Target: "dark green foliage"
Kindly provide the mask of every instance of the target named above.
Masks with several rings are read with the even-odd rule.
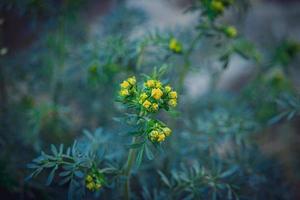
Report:
[[[132,38],[135,28],[144,25],[148,17],[143,11],[128,7],[121,1],[101,18],[95,32],[87,32],[89,25],[82,16],[89,1],[48,1],[4,1],[0,3],[1,10],[10,11],[31,17],[30,22],[37,20],[44,22],[38,38],[25,50],[1,55],[0,66],[1,105],[0,166],[0,186],[6,193],[15,194],[19,200],[21,192],[24,198],[73,199],[125,199],[124,185],[128,180],[126,165],[128,152],[134,152],[133,159],[128,159],[133,166],[130,181],[131,199],[179,199],[294,199],[293,183],[299,183],[297,164],[293,156],[299,156],[297,147],[291,147],[291,151],[283,155],[284,159],[267,149],[272,146],[281,153],[283,147],[271,140],[264,144],[261,139],[271,133],[272,138],[277,127],[282,125],[288,128],[289,134],[284,132],[282,138],[288,139],[293,130],[297,131],[300,108],[299,95],[291,78],[299,51],[299,44],[289,39],[284,40],[273,49],[257,49],[255,44],[247,39],[238,30],[237,37],[229,37],[224,30],[230,25],[222,16],[231,12],[235,15],[236,10],[247,10],[248,1],[238,1],[232,5],[230,0],[223,0],[225,11],[212,10],[211,0],[193,1],[194,5],[188,11],[199,15],[196,22],[188,27],[177,27],[172,30],[153,30]],[[134,75],[140,79],[159,78],[163,84],[168,83],[178,91],[178,112],[165,105],[166,110],[156,115],[139,116],[137,104],[128,104],[126,111],[118,98],[119,83],[125,78]],[[233,55],[254,66],[253,73],[245,85],[239,85],[240,90],[222,91],[216,86],[222,75],[233,63]],[[189,96],[189,91],[195,82],[186,82],[186,78],[199,72],[210,77],[208,92],[196,97]],[[172,130],[172,135],[163,143],[150,142],[148,135],[154,125],[163,120]],[[87,190],[86,176],[93,173],[101,185],[99,190]],[[171,39],[175,39],[182,47],[178,53],[170,48]],[[131,137],[138,138],[130,143]],[[92,133],[86,129],[96,129]],[[24,177],[29,174],[24,183]]]

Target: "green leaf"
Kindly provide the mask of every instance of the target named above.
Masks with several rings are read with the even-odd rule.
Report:
[[[56,148],[52,143],[51,146],[51,150],[54,155],[57,156],[58,152]]]
[[[238,167],[232,167],[232,168],[224,172],[220,175],[220,178],[226,178],[234,174],[238,169]]]
[[[145,149],[146,155],[149,160],[153,160],[154,158],[154,156],[150,148],[146,145],[145,144]]]
[[[136,160],[136,165],[138,169],[142,161],[144,152],[144,145],[138,152],[138,154]]]
[[[93,136],[88,130],[84,129],[83,132],[86,137],[92,141],[94,141],[94,137]]]
[[[68,175],[71,174],[71,171],[64,171],[60,173],[59,176],[63,177]]]
[[[60,144],[59,151],[59,155],[62,155],[63,154],[64,144]]]
[[[52,183],[55,173],[56,169],[57,171],[58,165],[56,165],[52,170],[49,175],[47,179],[46,185],[48,186]]]
[[[139,136],[143,134],[143,132],[141,131],[132,131],[127,133],[129,134],[127,135],[135,136]]]
[[[134,149],[136,149],[142,147],[145,142],[146,141],[141,141],[143,142],[140,142],[132,144],[129,145],[129,148]]]
[[[59,182],[60,187],[62,185],[63,185],[71,180],[72,176],[68,176],[66,177]]]
[[[72,148],[68,147],[66,153],[67,156],[70,156],[71,149]]]
[[[48,162],[43,165],[42,166],[42,167],[47,168],[51,168],[55,166],[57,164],[54,162]]]
[[[158,172],[163,182],[170,188],[171,188],[171,185],[168,179],[165,175],[164,173],[159,170],[158,171]]]
[[[269,120],[268,123],[270,125],[274,124],[278,122],[284,118],[287,114],[287,112],[282,112],[284,113],[279,113],[281,114],[277,115]]]
[[[46,160],[48,160],[42,155],[34,159],[33,160],[32,162],[39,164]]]

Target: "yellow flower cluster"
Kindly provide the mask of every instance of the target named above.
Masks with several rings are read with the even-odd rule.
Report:
[[[171,86],[166,86],[164,87],[160,81],[151,79],[145,82],[144,85],[145,86],[142,92],[139,97],[138,101],[141,106],[145,109],[150,112],[154,112],[158,111],[159,108],[164,106],[165,105],[169,106],[174,107],[177,105],[177,94],[174,90],[173,92]]]
[[[87,175],[85,180],[86,184],[86,188],[91,191],[95,191],[100,189],[102,186],[102,182],[96,174],[89,174],[91,175]]]
[[[166,126],[163,122],[149,118],[151,113],[157,112],[161,109],[169,110],[171,107],[175,107],[177,104],[177,99],[178,97],[177,92],[172,89],[171,86],[164,84],[158,80],[154,78],[148,78],[142,85],[136,82],[135,76],[127,79],[120,84],[121,88],[120,95],[123,96],[122,93],[124,90],[128,90],[129,94],[131,95],[130,98],[123,99],[123,104],[128,104],[128,108],[135,108],[141,118],[141,122],[145,121],[145,131],[149,140],[154,143],[160,143],[164,141],[171,133],[171,129]],[[89,182],[88,183],[87,187],[92,189],[96,186]],[[133,90],[132,94],[129,90]]]
[[[233,26],[228,26],[224,29],[224,33],[230,38],[235,38],[236,37],[238,33],[235,27]]]
[[[157,142],[159,143],[164,141],[166,137],[168,137],[171,133],[172,132],[170,128],[166,127],[161,127],[160,125],[156,124],[156,128],[152,130],[149,134],[149,137],[152,142]]]
[[[131,95],[135,91],[133,90],[135,85],[136,85],[136,80],[135,76],[133,76],[129,78],[128,79],[123,81],[120,85],[121,89],[119,93],[121,97],[127,97]]]
[[[175,53],[181,53],[182,51],[182,44],[174,38],[172,38],[169,43],[169,49]]]
[[[177,103],[177,92],[176,91],[172,91],[168,93],[169,98],[168,105],[172,107],[176,107]]]

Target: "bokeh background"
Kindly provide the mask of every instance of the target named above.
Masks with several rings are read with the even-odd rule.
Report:
[[[0,140],[0,199],[64,199],[68,187],[44,186],[42,177],[30,182],[23,181],[29,172],[25,165],[42,150],[48,151],[51,144],[72,144],[75,138],[81,139],[83,129],[94,130],[100,126],[104,129],[108,138],[102,145],[114,148],[114,156],[122,161],[126,152],[122,144],[130,141],[118,133],[124,128],[112,119],[123,114],[115,100],[119,83],[128,75],[152,72],[154,66],[159,66],[163,60],[155,55],[166,53],[154,48],[149,51],[149,55],[139,69],[135,66],[137,45],[150,34],[160,36],[171,34],[180,40],[185,48],[199,20],[199,13],[186,11],[195,1],[189,0],[15,0],[0,0]],[[186,72],[180,70],[183,62],[181,56],[174,56],[168,61],[172,68],[165,77],[178,88],[180,94],[179,115],[167,120],[174,132],[163,153],[154,161],[147,161],[145,167],[134,177],[133,186],[137,199],[147,199],[144,193],[147,183],[152,182],[152,188],[160,182],[158,175],[147,175],[149,169],[167,172],[172,168],[179,170],[181,164],[188,165],[196,161],[208,166],[216,157],[228,166],[237,166],[241,169],[236,183],[240,188],[240,199],[300,199],[300,159],[300,102],[299,97],[300,87],[299,48],[300,36],[300,2],[296,0],[236,0],[236,6],[224,13],[220,21],[234,25],[240,33],[236,43],[246,50],[246,54],[233,54],[225,70],[218,57],[227,49],[219,47],[209,38],[200,42],[191,57],[192,67]],[[113,189],[109,192],[102,192],[105,198],[112,198]],[[213,155],[208,156],[207,149],[212,149]],[[184,81],[182,86],[178,85],[182,77]],[[237,159],[233,162],[228,154]],[[228,199],[224,195],[221,199]]]

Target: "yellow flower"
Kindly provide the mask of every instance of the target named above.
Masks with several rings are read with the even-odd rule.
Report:
[[[151,104],[151,102],[147,100],[142,104],[145,108],[149,108]]]
[[[153,141],[155,141],[157,138],[159,134],[159,132],[155,130],[154,130],[150,132],[149,137],[150,135],[150,140]]]
[[[157,103],[153,103],[152,106],[153,110],[156,111],[158,110],[158,104]]]
[[[103,186],[99,183],[98,182],[95,186],[95,189],[98,190]]]
[[[91,182],[93,180],[92,176],[88,175],[86,177],[86,181],[89,182]]]
[[[151,96],[157,100],[160,99],[163,94],[163,92],[158,88],[154,88],[156,89],[152,89]]]
[[[155,85],[157,88],[161,88],[162,86],[161,82],[160,81],[156,81]]]
[[[129,82],[125,81],[124,81],[120,84],[121,88],[125,89],[129,87],[130,86]]]
[[[166,86],[165,85],[165,90],[168,94],[172,89],[169,85]]]
[[[95,188],[95,183],[93,182],[91,182],[86,185],[87,189],[91,190],[92,192]]]
[[[214,0],[211,2],[211,6],[212,10],[213,10],[217,12],[222,13],[224,11],[224,7],[223,3],[219,0]]]
[[[124,96],[124,97],[129,95],[129,91],[127,89],[123,89],[120,91],[120,95],[123,96]]]
[[[172,131],[171,130],[170,128],[166,127],[165,127],[162,129],[165,135],[168,136],[170,135]]]
[[[175,107],[177,104],[177,103],[176,99],[172,99],[168,101],[168,103],[171,107]]]
[[[160,133],[157,138],[157,142],[161,142],[165,140],[165,135],[161,133]]]
[[[155,81],[153,80],[149,80],[145,83],[145,87],[146,86],[150,88],[155,86]]]
[[[164,141],[166,136],[162,133],[157,132],[159,131],[154,130],[150,132],[150,140],[154,142],[160,142]]]
[[[146,99],[147,98],[149,97],[147,95],[144,91],[140,96],[140,100],[142,100],[142,101]]]
[[[182,45],[174,38],[172,38],[169,43],[169,49],[176,53],[181,53],[182,49]]]
[[[237,31],[235,27],[233,26],[230,26],[226,27],[224,31],[227,36],[231,38],[235,38],[237,35]]]
[[[128,78],[128,80],[127,80],[131,85],[135,85],[136,84],[136,80],[135,76],[131,76],[133,77]]]
[[[169,97],[173,99],[177,99],[177,92],[175,91],[173,91],[169,93]]]

